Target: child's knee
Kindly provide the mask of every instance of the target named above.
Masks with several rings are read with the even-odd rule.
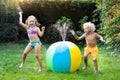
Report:
[[[37,58],[40,56],[36,55],[34,56]]]
[[[87,58],[89,56],[86,54],[84,54],[84,58]]]
[[[93,61],[96,62],[97,62],[97,58],[93,58]]]
[[[26,57],[27,55],[27,53],[23,53],[23,57]]]
[[[39,55],[35,54],[35,56],[37,59],[40,58]]]

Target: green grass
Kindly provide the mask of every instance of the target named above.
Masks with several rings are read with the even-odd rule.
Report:
[[[89,63],[87,70],[82,70],[83,62],[83,60],[81,65],[78,71],[71,73],[59,73],[51,72],[48,68],[46,64],[45,57],[46,51],[49,46],[50,45],[44,44],[41,50],[41,54],[40,55],[42,56],[44,69],[43,68],[43,72],[39,73],[37,72],[38,68],[38,63],[34,55],[33,51],[30,52],[27,57],[26,62],[23,68],[21,69],[20,70],[18,66],[20,65],[21,61],[22,53],[27,44],[28,43],[22,44],[24,43],[0,43],[0,80],[120,80],[120,75],[119,77],[120,71],[120,60],[119,56],[120,56],[119,54],[118,57],[113,57],[108,55],[108,53],[112,50],[106,50],[105,47],[99,47],[99,55],[98,59],[99,71],[96,75],[94,72],[94,70],[92,58],[89,58],[88,65]],[[83,54],[83,48],[81,48],[82,52]]]

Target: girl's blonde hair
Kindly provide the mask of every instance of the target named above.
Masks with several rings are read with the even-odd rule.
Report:
[[[41,24],[39,23],[38,22],[37,18],[35,16],[31,15],[27,17],[29,18],[26,19],[25,24],[29,25],[28,24],[28,19],[31,17],[35,18],[35,25],[39,27]]]
[[[94,32],[95,31],[95,27],[94,23],[88,22],[84,23],[83,26],[84,30],[85,28],[89,28],[90,31]]]

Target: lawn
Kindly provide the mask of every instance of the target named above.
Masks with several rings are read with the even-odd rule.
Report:
[[[83,62],[83,60],[78,72],[77,71],[72,73],[59,73],[51,72],[48,68],[46,64],[45,58],[46,52],[46,51],[49,46],[48,44],[43,44],[40,55],[42,56],[43,64],[44,67],[43,72],[39,73],[37,72],[38,68],[38,63],[34,55],[33,51],[31,51],[29,55],[27,57],[26,62],[23,68],[21,69],[20,70],[18,66],[20,65],[21,61],[22,53],[24,49],[27,44],[28,43],[17,43],[11,42],[13,43],[0,43],[0,80],[120,80],[120,55],[117,55],[117,57],[110,56],[109,53],[112,50],[106,50],[104,46],[99,46],[99,59],[98,57],[99,72],[95,74],[94,71],[93,67],[93,63],[92,58],[89,58],[88,64],[89,63],[87,70],[82,70]],[[81,48],[82,52],[83,54],[83,48]]]

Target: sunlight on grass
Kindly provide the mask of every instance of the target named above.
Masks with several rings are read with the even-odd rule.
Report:
[[[98,60],[99,70],[99,71],[96,75],[94,72],[94,68],[92,58],[89,58],[88,63],[88,67],[86,71],[82,70],[83,62],[83,60],[81,65],[80,67],[78,71],[71,73],[59,73],[51,72],[48,68],[46,64],[45,58],[46,52],[46,51],[49,46],[48,44],[44,44],[42,47],[40,55],[42,56],[43,65],[44,67],[43,72],[39,73],[37,71],[39,66],[37,61],[35,57],[34,56],[34,51],[31,51],[27,57],[26,62],[23,68],[21,69],[18,68],[18,67],[21,62],[22,53],[24,49],[27,44],[15,43],[0,43],[0,80],[120,80],[120,75],[119,77],[120,72],[120,68],[119,62],[120,64],[120,59],[117,57],[108,56],[106,53],[107,52],[110,50],[106,50],[104,47],[100,47],[100,51]],[[81,49],[83,53],[83,48],[81,48]]]

